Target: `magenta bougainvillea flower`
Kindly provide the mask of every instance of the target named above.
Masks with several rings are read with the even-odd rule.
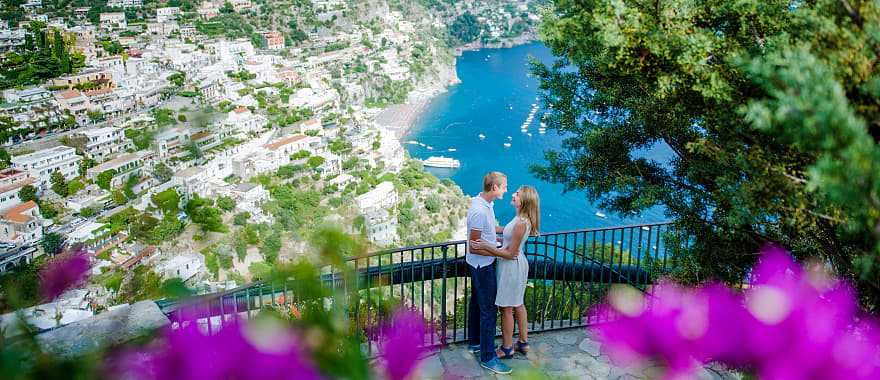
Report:
[[[427,352],[425,345],[425,339],[430,332],[422,316],[418,313],[405,309],[400,309],[393,315],[390,325],[383,327],[380,353],[385,359],[383,363],[388,378],[392,380],[400,380],[407,379],[417,367],[421,359]]]
[[[719,284],[710,284],[689,290],[670,283],[659,284],[651,296],[643,297],[638,291],[617,289],[611,293],[608,303],[592,311],[596,313],[609,313],[616,318],[595,328],[607,351],[615,360],[626,364],[654,358],[666,366],[666,379],[687,377],[702,364],[715,361],[737,367],[750,368],[762,379],[880,379],[880,328],[875,320],[859,312],[854,292],[846,283],[832,278],[819,269],[806,270],[794,262],[785,250],[777,246],[768,246],[762,252],[761,260],[754,269],[749,287],[741,294],[736,294]]]
[[[321,379],[308,356],[299,345],[291,330],[280,323],[264,322],[237,322],[226,325],[214,335],[205,334],[193,323],[188,323],[176,329],[166,329],[157,343],[143,350],[122,354],[110,369],[119,377],[148,380],[162,380],[181,379],[204,380],[238,379],[242,380],[273,379]]]
[[[78,251],[59,256],[52,260],[40,273],[40,288],[42,296],[48,300],[53,300],[68,290],[84,283],[87,278],[90,267],[90,260],[88,255],[83,251]]]

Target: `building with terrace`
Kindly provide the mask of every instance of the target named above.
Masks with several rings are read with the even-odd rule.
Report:
[[[55,93],[55,98],[60,109],[64,111],[75,118],[78,124],[85,124],[88,120],[88,112],[91,108],[91,104],[88,97],[76,90],[66,90]]]
[[[19,245],[31,245],[36,243],[43,237],[43,223],[39,211],[39,207],[34,201],[30,201],[22,203],[3,212],[0,216],[0,242],[12,243]]]
[[[105,88],[115,88],[116,86],[110,71],[93,69],[81,73],[50,79],[49,84],[54,87],[65,87],[68,89],[84,89],[91,90]]]
[[[127,29],[127,24],[126,17],[124,12],[111,12],[107,13],[101,13],[99,16],[99,25],[102,30]]]
[[[8,209],[21,203],[19,193],[22,187],[28,185],[32,185],[37,181],[27,171],[11,168],[0,170],[0,212]]]
[[[76,132],[74,136],[84,139],[84,145],[82,149],[85,156],[100,162],[107,160],[134,147],[130,140],[126,138],[123,130],[115,127],[105,127],[100,128],[89,129]]]
[[[110,182],[110,187],[115,188],[120,187],[132,176],[140,177],[142,174],[142,170],[146,156],[150,155],[150,152],[138,152],[134,153],[127,153],[96,166],[88,169],[86,173],[86,177],[91,180],[95,180],[101,173],[112,170],[114,174]]]
[[[391,213],[398,201],[399,197],[393,183],[387,181],[381,183],[371,190],[355,198],[355,204],[363,217],[368,239],[377,245],[384,246],[392,244],[398,239],[397,230],[397,218],[396,213]]]
[[[162,23],[171,20],[175,20],[179,16],[181,12],[179,7],[165,7],[161,8],[156,8],[156,18],[157,22]]]
[[[191,134],[186,128],[172,128],[156,135],[155,140],[155,145],[156,153],[159,158],[164,158],[178,153],[186,144],[190,142]]]
[[[15,156],[11,157],[12,167],[16,169],[28,172],[30,176],[36,180],[35,185],[40,189],[48,189],[50,185],[50,179],[52,172],[57,171],[61,172],[65,179],[69,180],[78,176],[79,164],[82,159],[76,152],[74,148],[65,146],[59,146],[23,155]]]
[[[226,118],[223,123],[232,130],[239,133],[259,132],[264,129],[268,121],[264,116],[252,113],[250,110],[244,107],[238,107],[228,113]]]

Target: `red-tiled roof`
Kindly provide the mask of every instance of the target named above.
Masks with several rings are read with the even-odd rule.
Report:
[[[78,91],[70,90],[66,90],[59,93],[58,94],[61,98],[66,99],[70,99],[75,98],[81,96],[81,95]]]
[[[304,135],[299,134],[276,140],[264,146],[268,149],[272,150],[276,150],[281,147],[298,141],[307,137]]]
[[[242,106],[238,106],[234,111],[235,113],[239,114],[250,111],[248,109]]]
[[[11,221],[19,223],[27,223],[31,216],[23,214],[26,212],[37,206],[37,204],[32,200],[27,202],[20,204],[8,210],[3,214],[2,218]]]

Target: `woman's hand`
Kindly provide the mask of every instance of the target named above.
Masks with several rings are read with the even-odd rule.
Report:
[[[495,245],[481,239],[474,241],[471,244],[472,247],[478,250],[486,250],[490,252],[491,248],[495,248]]]

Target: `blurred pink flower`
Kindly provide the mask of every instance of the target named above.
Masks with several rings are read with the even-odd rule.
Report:
[[[237,379],[241,380],[294,379],[320,379],[320,375],[298,345],[292,332],[281,324],[265,326],[259,323],[231,322],[214,335],[203,334],[195,323],[189,323],[177,329],[166,329],[159,343],[140,352],[124,354],[114,368],[119,376],[147,380],[162,380],[181,379],[206,380]]]
[[[89,257],[84,251],[77,251],[68,254],[60,255],[48,263],[48,264],[40,273],[40,287],[41,293],[45,299],[53,300],[68,290],[84,283],[88,276],[88,272],[90,268],[90,262]]]
[[[715,361],[738,367],[745,366],[753,368],[762,379],[880,379],[880,331],[876,322],[860,315],[853,290],[845,283],[827,276],[819,270],[806,271],[792,260],[786,251],[777,246],[768,246],[763,250],[761,259],[752,272],[752,283],[743,295],[737,295],[719,284],[711,284],[693,289],[685,289],[670,283],[658,284],[648,300],[635,290],[613,290],[608,304],[595,309],[592,313],[610,313],[618,318],[596,327],[599,338],[615,360],[630,363],[646,359],[656,359],[667,367],[666,378],[688,377],[700,364]]]
[[[385,358],[384,363],[386,373],[391,380],[402,380],[407,378],[416,368],[419,362],[428,351],[425,345],[425,337],[430,333],[421,314],[405,309],[400,309],[393,315],[391,323],[383,329],[382,340],[380,354]]]

